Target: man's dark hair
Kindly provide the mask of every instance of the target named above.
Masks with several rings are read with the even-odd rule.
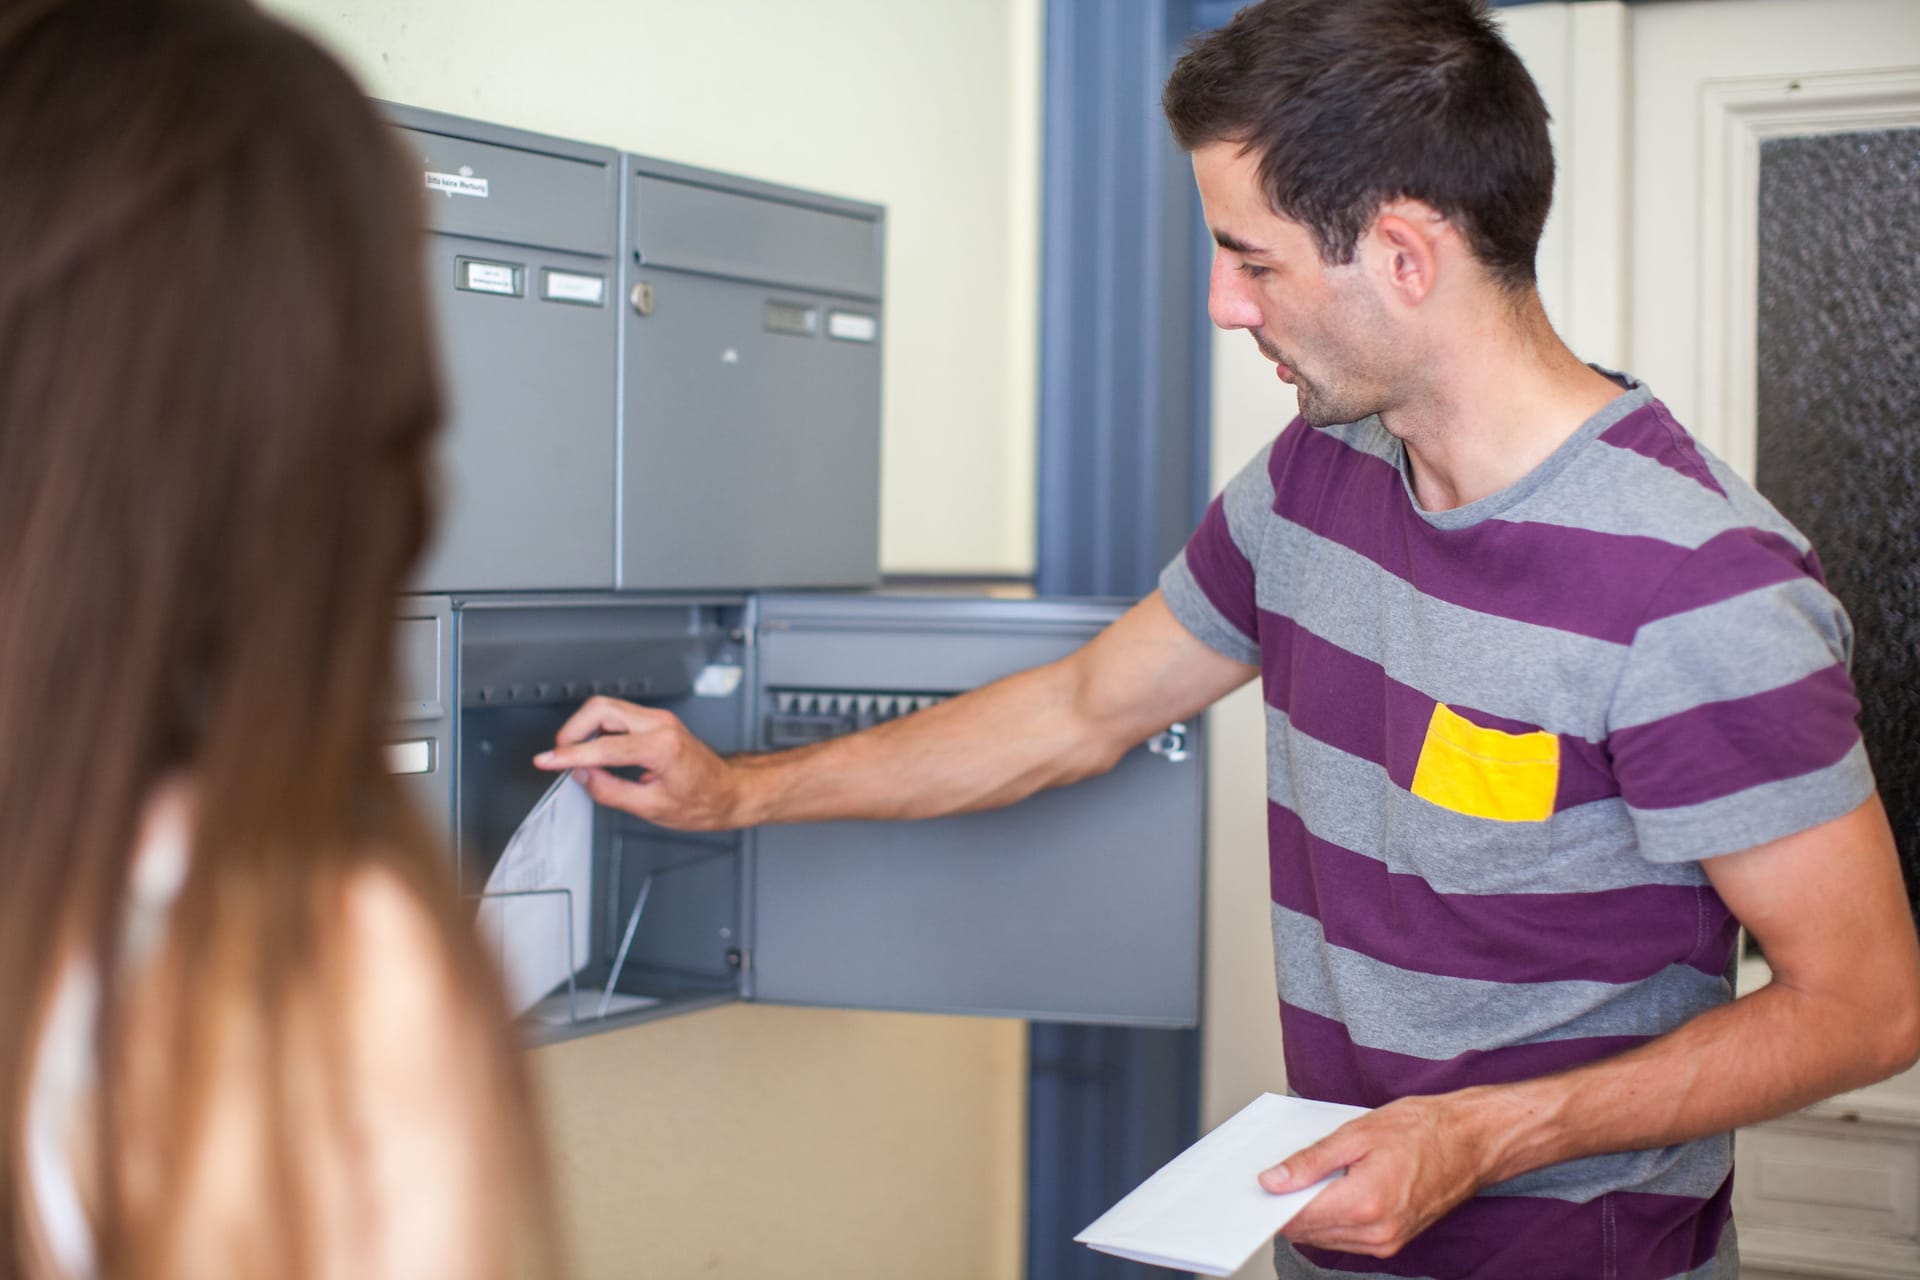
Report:
[[[1551,202],[1554,166],[1546,108],[1530,75],[1496,29],[1482,0],[1263,0],[1240,11],[1226,26],[1193,40],[1167,82],[1162,105],[1178,142],[1187,152],[1225,140],[1257,151],[1261,179],[1270,208],[1312,232],[1323,260],[1335,265],[1351,262],[1357,243],[1386,201],[1407,197],[1428,204],[1454,222],[1490,275],[1511,290],[1535,281],[1535,253]]]

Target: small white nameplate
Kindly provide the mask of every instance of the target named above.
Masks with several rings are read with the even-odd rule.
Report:
[[[828,333],[831,338],[847,341],[870,343],[877,339],[877,318],[870,314],[834,310],[830,312],[828,320]]]
[[[596,306],[605,305],[606,280],[603,276],[548,270],[543,270],[542,296],[548,300]]]
[[[433,772],[432,743],[429,739],[387,744],[385,748],[386,768],[389,773],[399,775],[418,775]]]
[[[728,697],[739,687],[743,674],[743,667],[731,664],[709,664],[698,674],[694,686],[696,697]]]
[[[427,190],[441,192],[449,197],[458,196],[486,199],[489,195],[489,179],[442,172],[426,171],[425,184]]]
[[[494,263],[463,259],[460,263],[461,276],[458,287],[468,290],[494,294],[516,296],[521,292],[518,268],[510,264]]]

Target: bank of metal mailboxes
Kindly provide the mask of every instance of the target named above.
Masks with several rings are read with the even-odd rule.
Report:
[[[415,581],[421,592],[861,586],[877,581],[883,211],[877,207],[416,109],[388,106],[388,116],[422,175],[428,201],[428,275],[449,401],[439,533]]]
[[[388,763],[455,842],[463,890],[480,895],[509,840],[552,782],[529,762],[585,697],[601,692],[670,709],[719,753],[796,746],[918,711],[987,681],[1068,654],[1118,614],[1118,605],[1060,601],[949,600],[790,590],[872,585],[877,579],[878,435],[882,324],[881,211],[875,207],[396,106],[389,116],[419,163],[429,200],[429,274],[451,408],[440,531],[399,614],[400,699],[392,714]],[[1104,776],[993,812],[916,823],[831,823],[708,834],[671,833],[607,809],[592,814],[592,869],[577,941],[587,959],[562,1002],[545,1001],[529,1024],[535,1039],[555,1039],[734,999],[1170,1026],[1198,1020],[1203,775],[1196,726],[1170,726]]]
[[[1203,771],[1194,727],[1176,724],[1132,752],[1109,774],[1001,810],[930,821],[803,824],[723,833],[674,833],[606,809],[595,813],[589,962],[574,1011],[532,1028],[539,1039],[564,1037],[724,1000],[739,999],[1166,1026],[1192,1025],[1199,1011]],[[1119,613],[1119,605],[1095,602],[790,593],[729,596],[416,597],[403,608],[404,698],[395,758],[436,759],[446,767],[411,778],[455,839],[464,889],[478,893],[515,829],[553,780],[530,763],[586,695],[609,692],[673,711],[719,753],[798,745],[917,711],[969,688],[1068,654]],[[609,989],[647,1002],[602,1019],[597,996]]]

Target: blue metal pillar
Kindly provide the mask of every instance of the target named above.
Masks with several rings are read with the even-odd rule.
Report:
[[[1195,525],[1208,497],[1208,337],[1204,311],[1208,248],[1186,158],[1172,142],[1158,106],[1163,82],[1197,21],[1223,22],[1233,6],[1197,0],[1049,0],[1046,31],[1037,585],[1040,593],[1137,597],[1148,592]],[[1198,1135],[1199,1032],[1033,1024],[1030,1042],[1027,1276],[1032,1280],[1125,1280],[1171,1273],[1099,1255],[1072,1243],[1072,1236]]]

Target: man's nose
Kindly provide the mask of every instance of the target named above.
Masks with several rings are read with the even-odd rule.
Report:
[[[1248,281],[1223,252],[1215,251],[1210,277],[1208,302],[1210,319],[1218,327],[1226,330],[1259,328],[1261,316]]]

